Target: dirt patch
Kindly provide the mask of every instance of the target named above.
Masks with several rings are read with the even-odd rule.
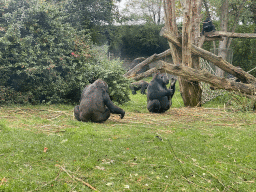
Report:
[[[238,118],[238,116],[233,113],[224,111],[223,109],[205,108],[194,108],[185,107],[181,108],[172,108],[166,112],[161,114],[151,113],[145,113],[127,112],[124,118],[120,120],[120,116],[115,114],[111,114],[110,118],[104,123],[107,126],[111,125],[114,126],[123,125],[136,126],[139,124],[143,124],[146,126],[153,126],[170,127],[175,124],[178,125],[182,124],[184,128],[186,127],[193,126],[201,122],[205,122],[205,125],[214,126],[230,126],[240,127],[244,125],[249,125],[253,122],[249,122],[245,119]],[[77,127],[76,121],[73,115],[73,109],[67,110],[58,110],[58,108],[47,108],[47,106],[40,106],[36,108],[22,107],[4,107],[0,108],[0,119],[5,119],[8,123],[9,127],[21,128],[37,132],[52,133],[62,132],[67,128]]]
[[[109,120],[114,122],[123,124],[126,123],[134,123],[155,124],[168,124],[174,122],[188,122],[200,120],[209,121],[212,117],[218,118],[222,118],[224,117],[226,112],[222,110],[218,109],[195,108],[187,108],[183,107],[185,108],[172,108],[166,112],[161,114],[153,113],[141,113],[127,112],[125,117],[123,118],[125,119],[120,119],[119,116],[115,115],[112,114]]]

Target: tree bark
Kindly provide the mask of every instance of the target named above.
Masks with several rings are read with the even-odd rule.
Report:
[[[178,30],[176,22],[175,5],[175,0],[164,0],[165,19],[165,28],[170,31],[176,36],[178,37]],[[181,49],[179,49],[176,47],[170,42],[168,42],[169,44],[172,57],[174,64],[180,64],[181,62],[182,55],[181,54]]]
[[[191,50],[193,55],[199,56],[209,61],[215,65],[218,66],[225,71],[231,74],[239,79],[244,83],[249,83],[256,84],[256,78],[248,73],[239,68],[236,67],[219,57],[210,52],[193,45]],[[169,49],[164,52],[159,54],[155,54],[145,60],[141,63],[137,65],[132,69],[125,74],[124,76],[128,78],[134,78],[135,80],[139,80],[143,78],[143,75],[139,76],[135,76],[136,72],[137,72],[143,67],[151,62],[165,57],[170,55],[171,54],[171,50]],[[164,36],[166,38],[176,46],[181,48],[181,44],[179,40],[173,35],[165,29],[163,28],[161,31],[160,35]]]
[[[221,25],[220,23],[221,30],[227,32],[228,22],[228,4],[229,6],[228,0],[222,0],[221,13]],[[224,36],[223,41],[220,41],[219,44],[218,56],[222,57],[225,61],[227,57],[227,51],[228,47],[227,46],[228,38]],[[216,71],[217,76],[224,77],[224,71],[218,67],[217,66]]]
[[[125,75],[124,73],[124,77],[130,78],[135,76],[137,72],[145,66],[149,64],[154,61],[158,60],[162,58],[164,58],[170,55],[171,54],[171,50],[169,49],[159,54],[155,54],[149,57],[142,62],[138,64],[133,68],[129,70]]]
[[[136,81],[138,81],[142,79],[151,75],[151,74],[159,72],[159,70],[155,67],[153,68],[152,68],[147,71],[143,73],[138,74],[132,78]]]
[[[200,25],[201,19],[200,15],[201,11],[202,0],[192,0],[192,39],[191,52],[192,50],[192,45],[194,45],[199,46],[200,40]],[[194,81],[192,82],[193,90],[194,92],[192,93],[193,97],[192,96],[193,101],[193,105],[189,105],[194,107],[197,102],[197,106],[201,105],[202,95],[202,90],[198,81]],[[192,55],[192,68],[200,70],[200,57],[195,55]]]
[[[182,65],[192,67],[192,56],[191,52],[192,38],[192,13],[191,0],[186,0],[185,2],[185,6],[183,19],[182,36]]]
[[[160,62],[162,63],[158,68],[158,70],[179,76],[185,77],[187,79],[191,81],[202,81],[210,84],[216,88],[220,89],[224,89],[230,91],[234,91],[243,93],[249,96],[253,96],[256,100],[256,84],[247,84],[239,82],[235,82],[235,81],[220,77],[218,77],[212,74],[205,70],[197,70],[189,67],[178,65],[171,64],[163,61]]]
[[[178,65],[173,64],[162,61],[161,60],[159,65],[160,66],[158,66],[138,75],[134,77],[136,80],[140,80],[148,75],[156,72],[159,71],[163,73],[167,73],[183,77],[190,81],[200,81],[208,83],[214,87],[215,88],[220,89],[224,89],[228,91],[233,91],[242,93],[252,99],[256,99],[256,84],[247,84],[239,82],[236,82],[232,80],[221,77],[218,77],[205,70],[199,70],[191,68],[186,66]]]
[[[201,0],[186,0],[184,6],[185,7],[184,12],[183,18],[182,39],[182,65],[197,69],[199,69],[199,57],[197,56],[192,56],[191,50],[192,44],[192,43],[197,45],[199,44],[200,30],[200,18],[198,15],[200,11]],[[194,81],[190,81],[187,79],[183,77],[179,77],[179,81],[180,85],[182,85],[180,89],[182,94],[183,101],[185,106],[192,106],[190,107],[199,106],[201,103],[201,97],[202,91],[199,82]]]
[[[194,63],[199,65],[199,57],[192,59],[191,50],[191,44],[195,42],[199,41],[199,39],[192,39],[192,28],[196,25],[199,30],[200,18],[198,14],[199,12],[199,7],[201,0],[185,0],[184,3],[185,11],[184,9],[183,21],[182,40],[183,46],[179,47],[174,46],[173,42],[168,41],[170,48],[174,64],[179,64],[188,65],[192,67]],[[200,101],[197,100],[201,98],[201,90],[199,84],[195,82],[190,82],[186,79],[179,77],[180,90],[183,100],[185,106],[197,106]],[[176,23],[175,6],[175,0],[164,0],[165,16],[165,28],[177,37],[179,37]],[[193,38],[197,37],[197,35],[193,35]],[[200,95],[200,97],[197,96]]]
[[[206,38],[210,38],[208,39],[215,38],[225,37],[234,38],[256,38],[256,33],[236,33],[232,32],[218,31],[214,31],[216,32],[211,32],[207,33],[207,31],[205,34]]]
[[[229,63],[221,57],[219,57],[214,54],[210,52],[200,48],[194,45],[192,45],[192,49],[191,50],[193,54],[199,56],[212,63],[220,68],[236,77],[241,81],[244,83],[256,83],[256,78],[241,69],[236,67]],[[180,47],[182,46],[179,40],[173,35],[168,31],[163,28],[161,31],[161,35],[166,38],[171,42],[177,46]]]

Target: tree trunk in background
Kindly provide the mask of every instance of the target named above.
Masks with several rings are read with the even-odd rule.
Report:
[[[221,26],[221,31],[227,32],[228,22],[228,0],[222,0],[221,13],[221,21],[220,28]],[[223,37],[223,41],[220,41],[219,43],[218,56],[221,56],[225,61],[227,57],[228,48],[227,47],[228,37]],[[224,77],[224,71],[217,67],[216,70],[216,75],[220,77]]]
[[[199,46],[200,40],[200,23],[201,19],[200,16],[201,10],[202,0],[192,0],[192,44],[196,45],[194,46]],[[193,81],[193,91],[192,95],[196,95],[191,99],[195,99],[192,102],[193,106],[201,106],[201,104],[202,90],[198,81]],[[192,68],[199,70],[200,68],[200,57],[198,56],[192,56]]]
[[[178,30],[176,22],[175,5],[175,0],[164,0],[165,18],[165,28],[169,31],[171,31],[176,37],[180,36],[178,34]],[[181,57],[182,59],[181,49],[180,49],[176,47],[170,42],[168,41],[170,48],[173,61],[174,64],[181,64]]]
[[[209,83],[215,87],[212,88],[225,89],[231,91],[236,91],[241,93],[245,93],[247,97],[254,99],[256,98],[256,94],[255,90],[256,84],[256,78],[240,68],[234,66],[226,61],[227,55],[226,51],[229,46],[231,41],[227,41],[232,38],[256,38],[255,34],[234,33],[235,26],[238,22],[238,19],[236,19],[233,27],[232,32],[227,32],[228,15],[228,0],[222,0],[222,5],[221,9],[222,13],[221,24],[222,31],[212,32],[204,36],[200,36],[200,16],[202,0],[183,0],[184,13],[182,33],[182,37],[179,35],[176,22],[175,7],[175,0],[165,0],[163,1],[165,13],[165,27],[161,30],[160,35],[167,38],[170,48],[170,49],[160,54],[153,55],[126,73],[124,76],[138,80],[151,74],[158,70],[179,76],[180,90],[185,106],[200,106],[201,102],[202,91],[198,81],[203,81]],[[199,61],[199,56],[210,62],[216,66],[238,78],[242,82],[238,83],[221,77],[217,77],[203,70],[200,70]],[[172,64],[161,61],[162,65],[154,68],[142,74],[136,76],[136,72],[149,63],[154,60],[162,58],[163,56],[171,54],[174,65]],[[220,50],[218,56],[210,52],[200,48],[205,40],[222,40],[219,45]],[[242,0],[236,16],[239,17],[242,8],[246,0]],[[251,9],[256,8],[252,6]]]
[[[187,66],[193,68],[199,69],[199,56],[192,56],[191,51],[191,43],[198,45],[200,37],[200,20],[201,0],[186,0],[183,5],[184,9],[183,21],[182,36],[182,48],[181,50],[173,45],[171,42],[169,42],[170,48],[172,51],[172,56],[174,64],[182,64],[183,66]],[[183,77],[179,77],[179,82],[181,95],[183,99],[184,105],[193,107],[196,106],[200,106],[201,100],[202,91],[199,85],[199,82],[195,81],[189,81]],[[175,0],[166,0],[165,3],[166,24],[165,26],[167,30],[171,31],[171,33],[178,37],[177,28],[175,20],[176,19],[175,12]]]
[[[165,18],[165,26],[166,30],[171,32],[171,33],[177,37],[179,36],[176,22],[175,5],[175,0],[164,0],[164,4]],[[168,42],[170,47],[173,63],[176,65],[180,65],[182,61],[182,50],[169,41]],[[182,81],[180,77],[178,77],[180,88],[180,92],[182,97],[183,95],[183,90],[184,90]],[[184,99],[183,100],[184,102]],[[185,105],[185,102],[184,103]]]
[[[198,69],[199,67],[199,58],[198,56],[194,56],[192,57],[191,51],[191,47],[192,43],[197,45],[199,40],[200,32],[200,30],[198,21],[198,19],[200,23],[200,19],[198,16],[198,5],[199,1],[197,0],[186,0],[184,6],[185,7],[184,12],[183,18],[182,39],[182,65],[185,66]],[[202,92],[198,81],[189,81],[185,78],[183,77],[179,77],[179,81],[180,85],[182,85],[180,89],[182,94],[183,101],[185,106],[189,106],[193,107],[196,106],[200,106],[201,102],[201,96]]]

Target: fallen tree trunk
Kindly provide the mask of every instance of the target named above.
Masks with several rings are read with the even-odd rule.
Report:
[[[256,78],[243,70],[234,66],[223,59],[210,52],[195,46],[196,45],[192,45],[192,54],[199,56],[212,63],[220,68],[236,77],[241,81],[244,83],[255,84],[256,84]],[[159,54],[155,54],[145,60],[137,65],[132,69],[127,72],[124,76],[128,78],[134,78],[135,80],[139,80],[143,78],[144,76],[143,74],[139,76],[136,76],[136,74],[140,69],[154,61],[155,61],[168,56],[171,55],[171,50],[169,49],[164,52]],[[180,47],[182,46],[178,38],[177,38],[164,29],[161,31],[161,35],[168,39],[171,42],[177,46]],[[145,72],[148,77],[150,74]]]
[[[256,38],[256,33],[236,33],[232,32],[218,31],[214,31],[216,32],[211,32],[207,33],[206,31],[205,36],[209,38],[223,37],[238,38]]]
[[[193,54],[201,57],[217,66],[223,70],[229,73],[238,78],[241,82],[246,83],[251,83],[256,84],[256,78],[241,69],[236,67],[229,63],[221,57],[219,57],[214,54],[210,52],[200,48],[192,44],[192,48],[191,50]],[[163,28],[160,34],[166,38],[171,42],[177,46],[179,47],[183,47],[182,46],[179,40],[173,35],[165,29]]]
[[[170,55],[171,55],[171,50],[169,49],[159,54],[155,54],[146,59],[142,62],[140,63],[130,70],[125,74],[124,73],[124,77],[130,78],[135,76],[137,72],[145,66],[149,64],[154,61],[158,60],[162,58],[164,58]]]
[[[216,88],[220,89],[224,89],[230,91],[234,91],[244,93],[244,94],[256,97],[256,85],[254,84],[247,84],[239,82],[235,82],[235,81],[220,77],[218,77],[212,74],[205,70],[197,70],[192,68],[179,65],[175,65],[161,61],[162,64],[157,68],[162,72],[165,72],[179,76],[185,77],[187,79],[191,81],[202,81],[210,84]]]
[[[144,78],[149,76],[154,73],[157,73],[159,70],[155,67],[153,68],[152,68],[145,72],[138,74],[132,78],[136,81],[138,81]]]
[[[239,82],[236,82],[232,80],[220,77],[218,77],[212,74],[205,70],[197,70],[189,67],[178,65],[171,64],[160,60],[161,64],[159,66],[151,69],[134,77],[135,80],[139,80],[142,79],[147,76],[158,71],[162,72],[163,73],[167,73],[183,77],[190,81],[200,81],[208,83],[214,87],[215,88],[220,89],[224,89],[228,91],[233,91],[242,93],[247,95],[251,98],[256,99],[256,85],[254,84],[247,84]]]

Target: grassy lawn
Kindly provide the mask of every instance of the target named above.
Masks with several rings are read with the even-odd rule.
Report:
[[[184,108],[178,92],[174,95],[172,108],[164,114],[150,114],[146,108],[146,96],[139,93],[131,96],[131,101],[121,106],[127,113],[123,120],[116,115],[112,115],[104,124],[79,122],[73,119],[73,105],[5,106],[0,107],[0,191],[91,191],[95,189],[102,192],[111,191],[211,191],[256,191],[256,128],[256,114],[252,112],[232,112],[219,107]]]

